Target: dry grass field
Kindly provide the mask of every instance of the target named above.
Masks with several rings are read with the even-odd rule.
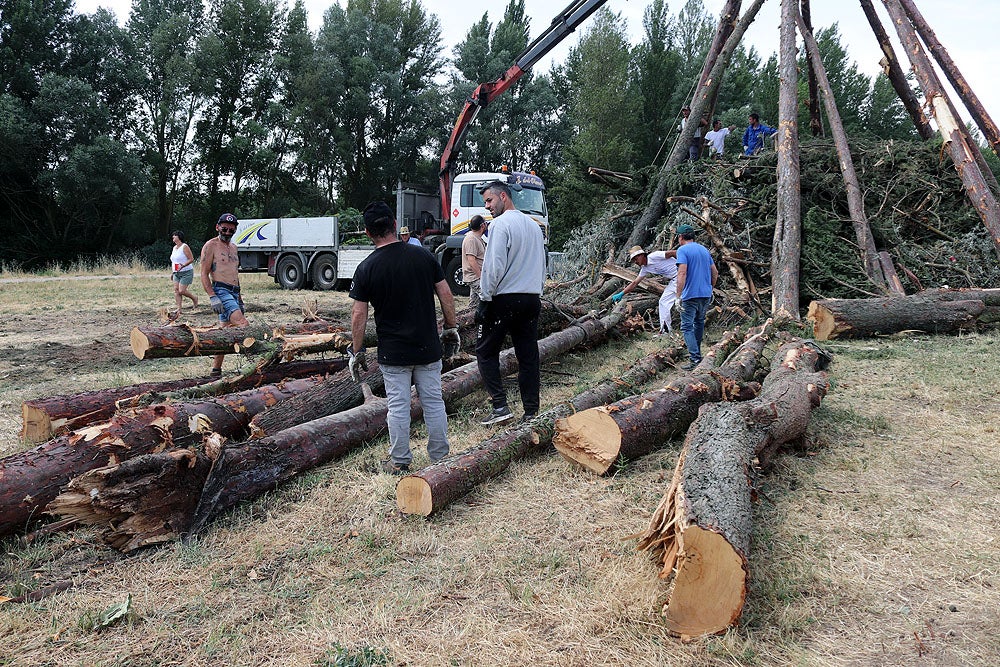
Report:
[[[247,665],[994,665],[1000,653],[1000,338],[993,333],[948,337],[914,336],[832,344],[832,390],[814,416],[809,439],[760,478],[748,600],[740,624],[723,635],[682,643],[665,633],[658,616],[669,589],[648,556],[622,537],[642,530],[670,479],[681,442],[624,466],[609,478],[594,477],[552,454],[522,462],[431,520],[401,516],[395,507],[394,478],[375,472],[387,443],[381,439],[231,512],[188,544],[170,544],[124,556],[107,548],[86,528],[27,542],[18,536],[0,539],[0,598],[59,584],[70,587],[33,603],[0,603],[0,665],[60,666]],[[0,456],[26,448],[18,439],[21,400],[100,387],[208,373],[207,358],[137,362],[128,348],[128,331],[173,304],[168,277],[133,272],[115,279],[61,276],[46,281],[0,282]],[[626,367],[663,341],[644,335],[569,356],[543,368],[543,403],[551,405]],[[347,314],[344,292],[283,292],[262,275],[244,278],[250,319],[274,324],[298,319],[303,302],[316,299],[322,312]],[[493,433],[476,423],[487,409],[484,392],[469,395],[450,418],[453,450],[464,449]],[[126,621],[100,629],[100,613],[131,598]],[[415,465],[427,464],[420,426],[416,427]],[[209,325],[214,315],[204,304],[187,319]]]

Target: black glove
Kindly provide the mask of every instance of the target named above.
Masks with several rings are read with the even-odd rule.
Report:
[[[440,338],[443,350],[443,358],[447,359],[456,355],[459,350],[461,342],[457,327],[444,328]]]
[[[490,306],[490,302],[486,301],[480,301],[477,307],[474,318],[475,323],[480,324],[484,324],[488,321]]]
[[[366,351],[363,347],[357,354],[349,347],[347,353],[349,357],[349,363],[348,365],[350,374],[353,381],[360,383],[361,381],[360,370],[368,371],[368,367],[366,357]]]

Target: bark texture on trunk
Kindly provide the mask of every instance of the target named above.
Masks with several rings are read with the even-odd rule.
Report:
[[[243,327],[206,328],[173,325],[169,326],[152,325],[135,327],[131,332],[130,339],[132,351],[138,359],[167,358],[189,356],[211,356],[236,352],[238,346],[249,348],[259,341],[286,335],[301,335],[321,333],[344,333],[349,343],[350,333],[340,323],[316,322],[287,324],[277,329],[264,325],[253,324]]]
[[[477,485],[502,474],[512,462],[551,448],[555,422],[576,412],[614,401],[628,390],[645,384],[679,357],[679,349],[672,349],[645,357],[618,378],[604,382],[589,390],[578,395],[569,402],[542,413],[530,423],[514,427],[487,440],[475,447],[454,456],[450,456],[414,474],[403,477],[397,485],[396,492],[397,505],[403,513],[427,516],[439,511],[470,492]]]
[[[762,351],[770,335],[763,332],[752,337],[718,368],[713,369],[716,359],[724,355],[723,349],[738,341],[731,333],[719,344],[711,349],[693,375],[684,375],[672,380],[660,389],[629,397],[605,406],[580,411],[557,421],[553,445],[566,459],[601,475],[608,473],[621,460],[631,461],[660,447],[686,429],[696,417],[699,407],[707,403],[723,400],[745,400],[755,396],[759,387],[748,383],[753,377]]]
[[[883,272],[871,228],[864,209],[863,197],[847,138],[826,70],[821,58],[819,47],[809,27],[802,16],[797,15],[798,24],[808,52],[814,64],[818,84],[823,94],[823,100],[839,159],[839,163],[847,195],[848,205],[856,240],[861,253],[862,269],[871,282],[883,293],[891,291]]]
[[[25,401],[22,405],[22,437],[31,442],[41,442],[62,434],[110,419],[116,411],[118,402],[153,393],[173,392],[214,382],[209,377],[203,377],[137,384],[70,395],[63,395]],[[271,384],[287,378],[299,378],[336,372],[344,368],[346,363],[343,359],[293,362],[265,368],[262,372],[240,377],[231,391],[240,391],[265,384]]]
[[[806,51],[808,87],[809,95],[808,104],[810,120],[810,130],[814,137],[821,136],[823,132],[822,117],[821,119],[819,94],[815,60],[819,60],[818,56],[808,50]],[[809,0],[800,0],[800,13],[806,30],[812,34],[811,12]]]
[[[814,301],[810,304],[807,318],[813,325],[816,340],[829,340],[837,338],[862,338],[877,335],[887,335],[903,331],[916,330],[932,333],[948,333],[995,324],[1000,318],[1000,290],[951,289],[945,290],[929,290],[912,295],[863,299],[831,299]]]
[[[827,391],[827,379],[822,371],[830,358],[813,344],[799,341],[780,347],[758,398],[742,403],[719,403],[704,406],[689,430],[670,486],[642,535],[637,548],[651,550],[662,565],[660,578],[674,574],[673,590],[663,611],[668,631],[686,638],[722,632],[739,618],[746,598],[750,539],[752,531],[752,500],[754,457],[764,461],[783,444],[800,439],[805,433],[811,413]]]
[[[226,446],[212,464],[210,473],[200,481],[201,494],[196,509],[183,519],[173,518],[170,522],[173,532],[165,539],[175,539],[187,532],[196,532],[210,521],[238,503],[255,497],[309,469],[340,457],[365,443],[384,435],[387,427],[387,408],[385,399],[371,398],[364,404],[339,413],[301,424],[264,438]],[[603,339],[609,330],[621,321],[627,309],[619,307],[602,320],[589,319],[577,322],[566,329],[538,341],[540,357],[543,362],[582,344],[592,344]],[[477,364],[473,363],[442,375],[442,390],[445,401],[450,404],[466,396],[482,384]],[[169,498],[158,499],[150,498],[139,512],[150,512],[153,516],[137,518],[127,525],[156,527],[155,539],[165,538],[159,530],[164,516],[179,517]],[[517,369],[516,359],[511,349],[500,355],[501,374],[508,375]],[[116,506],[98,491],[93,501],[106,504],[105,512],[129,511]],[[141,543],[147,536],[136,534],[117,538],[125,544]],[[112,495],[128,496],[126,487],[134,482],[123,478]],[[419,402],[415,397],[411,404],[411,416],[418,420],[422,414]],[[80,511],[79,515],[95,517],[97,513]]]
[[[772,288],[772,312],[774,316],[799,321],[799,285],[801,245],[800,151],[798,133],[798,103],[797,50],[795,40],[795,19],[798,13],[795,0],[781,0],[781,16],[779,62],[779,122],[777,132],[777,221],[773,237],[771,266]]]
[[[291,380],[217,398],[183,403],[167,403],[116,415],[110,422],[79,430],[0,460],[0,536],[23,529],[59,492],[70,479],[91,470],[141,455],[185,446],[201,441],[201,431],[209,429],[230,437],[243,435],[252,417],[266,408],[316,385],[320,377]]]

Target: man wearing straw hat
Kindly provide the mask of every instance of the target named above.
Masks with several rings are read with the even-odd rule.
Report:
[[[640,246],[633,246],[629,253],[629,259],[640,267],[638,277],[622,290],[611,297],[613,302],[617,303],[627,294],[632,292],[644,277],[651,275],[663,277],[667,282],[658,305],[660,323],[658,336],[672,332],[671,317],[671,310],[677,298],[676,287],[676,279],[678,272],[676,258],[676,251],[656,251],[648,253]]]
[[[420,247],[422,247],[421,242],[417,239],[411,236],[409,228],[406,226],[402,226],[399,231],[402,242]]]

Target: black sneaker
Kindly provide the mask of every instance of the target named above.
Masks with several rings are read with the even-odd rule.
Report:
[[[514,415],[507,406],[501,406],[503,407],[493,409],[490,415],[481,421],[480,424],[486,426],[504,422],[513,419]]]
[[[691,361],[683,366],[682,365],[682,369],[688,371],[694,370],[699,364],[700,362]]]
[[[219,368],[212,368],[210,372],[210,378],[215,379],[220,379],[222,376],[222,370]]]
[[[404,475],[409,473],[409,464],[398,464],[389,459],[387,459],[381,462],[381,468],[384,473],[392,475]]]
[[[519,422],[519,424],[527,424],[533,420],[537,417],[537,413],[525,413]]]

